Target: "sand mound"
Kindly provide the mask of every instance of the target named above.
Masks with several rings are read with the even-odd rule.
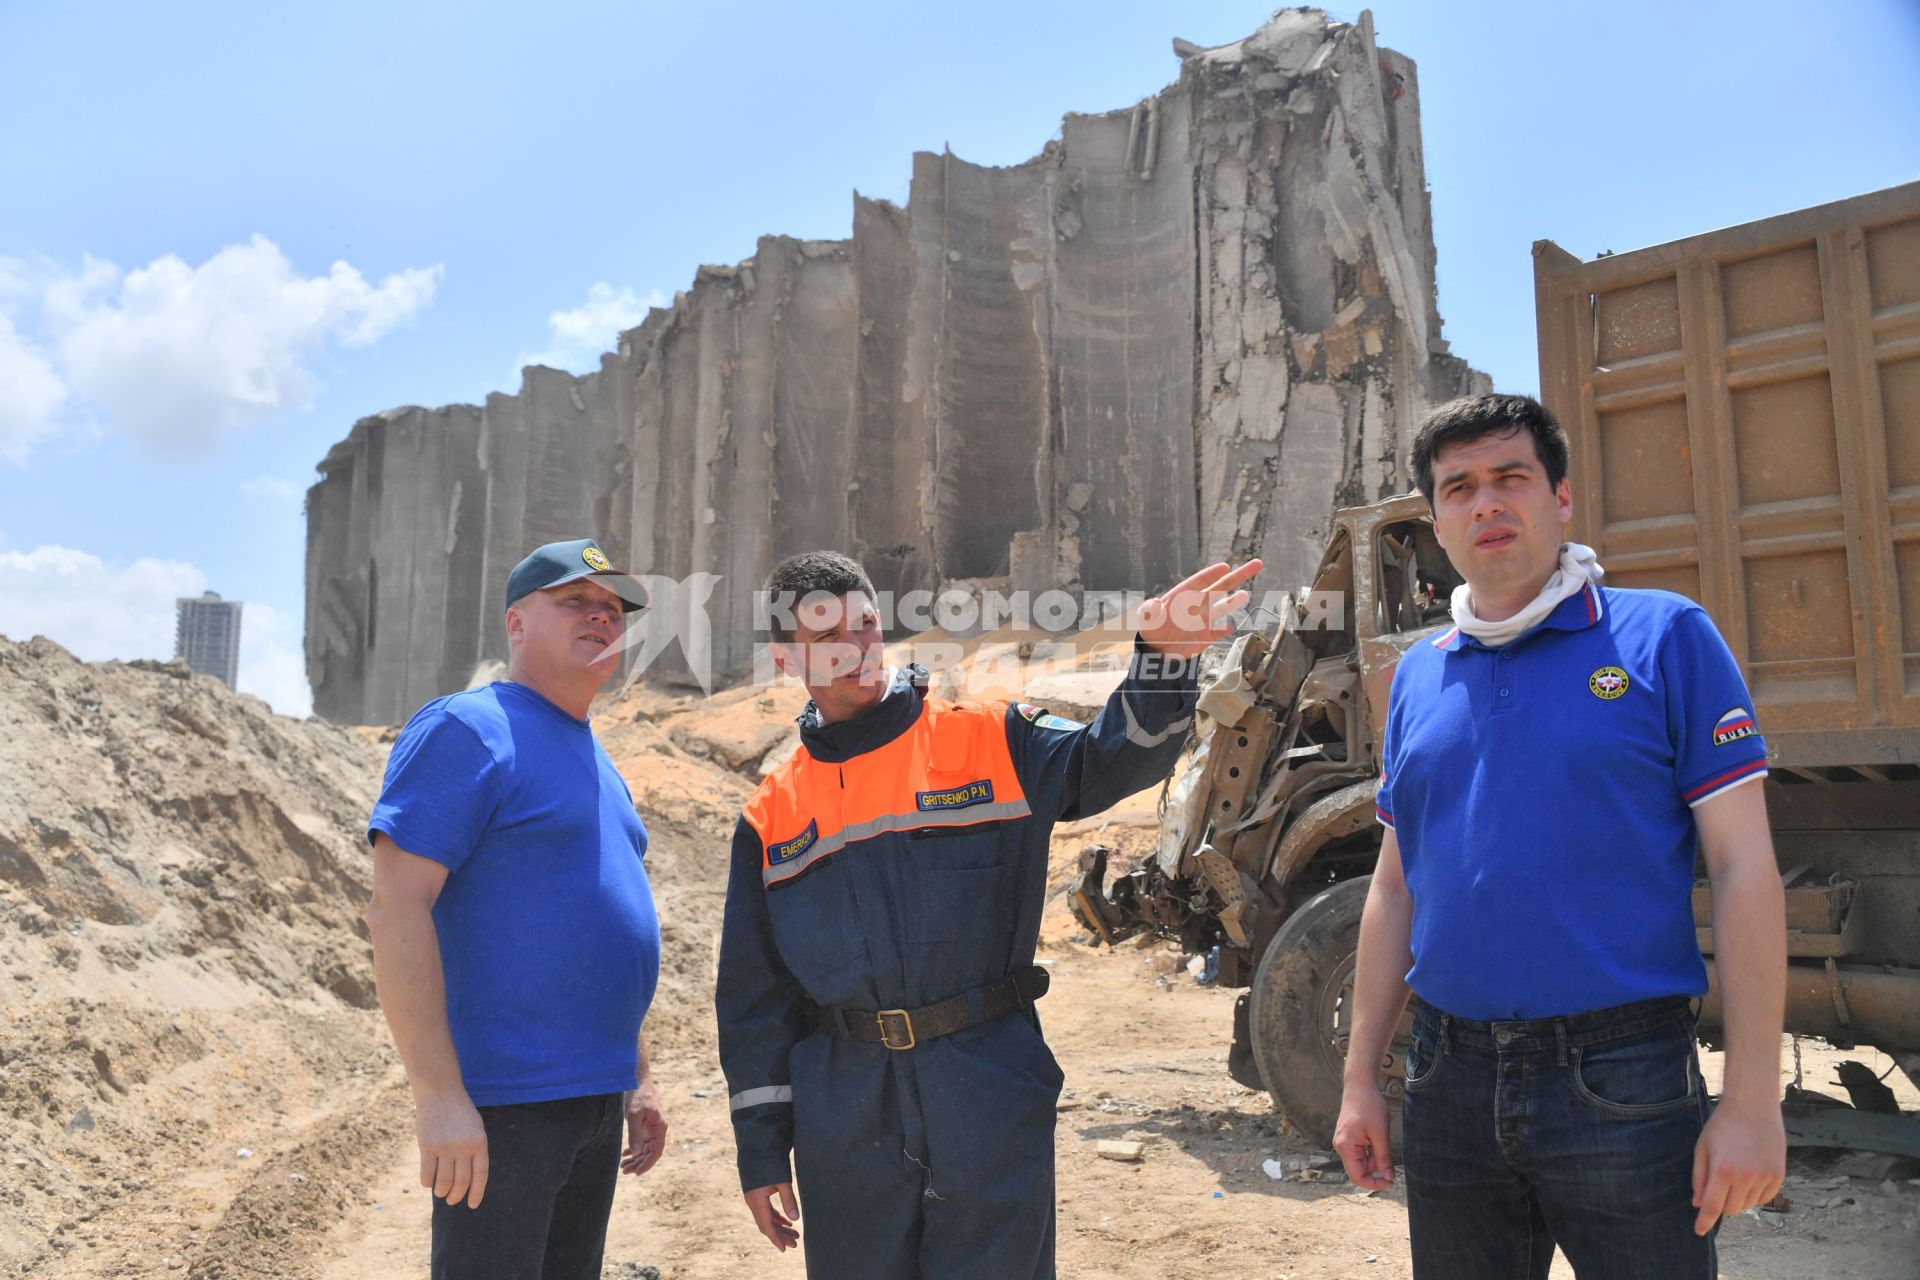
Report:
[[[153,1212],[197,1213],[204,1198],[163,1203],[187,1188],[170,1177],[204,1159],[229,1131],[263,1154],[328,1092],[315,1081],[386,1074],[361,915],[371,863],[356,834],[373,795],[383,752],[369,737],[319,722],[294,722],[177,664],[83,664],[50,641],[0,642],[0,1024],[0,1265],[25,1272],[64,1252],[103,1206],[153,1193]],[[125,1252],[138,1257],[138,1230]]]

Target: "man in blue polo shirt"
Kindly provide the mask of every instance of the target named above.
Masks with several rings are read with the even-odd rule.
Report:
[[[1411,990],[1415,1011],[1402,1117],[1416,1280],[1546,1277],[1556,1243],[1582,1278],[1714,1277],[1716,1221],[1773,1197],[1785,1170],[1778,1072],[1784,998],[1784,909],[1761,787],[1766,755],[1736,663],[1700,606],[1667,592],[1605,588],[1591,549],[1564,541],[1571,514],[1567,439],[1547,409],[1523,396],[1477,396],[1435,409],[1417,435],[1412,463],[1440,542],[1465,581],[1452,601],[1456,627],[1406,653],[1392,683],[1378,804],[1384,835],[1360,930],[1353,1028],[1336,1146],[1355,1184],[1380,1189],[1393,1177],[1379,1066]],[[1697,852],[1709,873],[1728,1046],[1724,1088],[1710,1119],[1695,1054],[1691,1000],[1708,991],[1689,906]]]
[[[645,596],[589,539],[543,545],[507,578],[505,619],[512,656],[506,681],[430,701],[413,717],[393,747],[381,796],[368,824],[375,851],[374,888],[369,912],[378,991],[414,1094],[421,1183],[433,1191],[431,1273],[435,1280],[588,1280],[598,1276],[617,1172],[645,1173],[663,1152],[666,1127],[650,1076],[640,1027],[659,975],[659,928],[643,861],[647,838],[628,789],[587,724],[590,701],[614,670],[626,616]]]

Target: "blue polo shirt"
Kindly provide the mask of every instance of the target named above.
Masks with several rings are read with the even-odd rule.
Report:
[[[1765,748],[1751,715],[1752,702],[1733,657],[1703,609],[1675,593],[1590,586],[1564,601],[1535,628],[1501,648],[1489,648],[1455,628],[1409,650],[1394,673],[1384,745],[1378,818],[1395,831],[1413,907],[1411,987],[1429,1004],[1464,1018],[1495,1020],[1560,1016],[1656,997],[1705,994],[1708,985],[1690,910],[1697,848],[1692,806],[1766,774]]]
[[[619,1092],[636,1087],[637,1035],[657,983],[661,936],[643,860],[648,840],[628,788],[588,726],[524,685],[502,682],[428,702],[412,719],[393,746],[381,794],[369,822],[369,835],[383,831],[401,849],[442,863],[450,872],[433,910],[444,974],[449,1024],[465,1087],[475,1106],[506,1105]]]

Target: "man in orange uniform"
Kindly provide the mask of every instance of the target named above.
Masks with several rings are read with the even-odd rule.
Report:
[[[821,551],[784,560],[765,586],[772,601],[827,605],[775,626],[774,661],[803,680],[813,700],[801,717],[802,748],[751,797],[735,832],[716,998],[743,1188],[758,1227],[782,1251],[798,1241],[789,1156],[805,1195],[808,1273],[865,1280],[1054,1276],[1053,1127],[1061,1077],[1032,1009],[1048,980],[1034,964],[1052,824],[1097,812],[1168,775],[1193,717],[1195,657],[1229,630],[1224,619],[1249,598],[1240,588],[1262,565],[1213,565],[1147,604],[1129,672],[1090,727],[1017,703],[928,699],[923,670],[886,670],[872,583],[854,561]]]

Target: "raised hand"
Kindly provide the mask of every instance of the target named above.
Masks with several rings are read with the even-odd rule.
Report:
[[[1248,602],[1251,593],[1241,588],[1264,568],[1262,560],[1254,559],[1234,569],[1222,561],[1203,569],[1144,604],[1137,629],[1143,641],[1159,653],[1186,659],[1200,653],[1213,643],[1232,634],[1226,618]]]

